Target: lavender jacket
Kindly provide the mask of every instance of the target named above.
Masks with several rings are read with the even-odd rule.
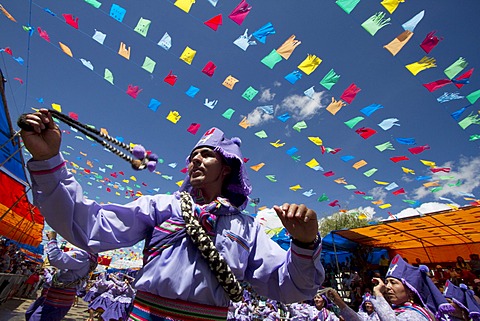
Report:
[[[57,240],[53,239],[47,243],[47,254],[49,261],[49,263],[60,270],[56,272],[58,275],[58,281],[68,283],[83,278],[89,273],[90,266],[90,262],[87,252],[80,250],[72,250],[65,252],[59,249]]]
[[[71,243],[85,250],[96,253],[108,250],[132,246],[145,238],[147,244],[161,236],[162,230],[158,226],[168,219],[182,219],[179,194],[143,196],[134,201],[124,205],[112,204],[100,204],[84,198],[82,188],[67,169],[63,158],[61,154],[44,161],[28,161],[28,167],[32,178],[34,202],[46,219],[49,225]],[[287,303],[311,299],[324,281],[324,270],[320,262],[321,244],[313,250],[298,248],[293,243],[287,252],[268,237],[261,226],[250,216],[242,214],[239,210],[223,206],[218,213],[214,242],[219,252],[225,259],[238,279],[249,282],[258,293],[273,299]],[[138,274],[135,283],[136,290],[146,291],[163,297],[211,305],[227,307],[230,299],[218,282],[198,250],[187,236],[177,241],[174,246],[167,247],[154,257],[150,257]]]

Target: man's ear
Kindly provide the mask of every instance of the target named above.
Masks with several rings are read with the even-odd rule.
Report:
[[[224,165],[223,170],[223,174],[224,176],[228,176],[232,171],[231,167],[228,165]]]

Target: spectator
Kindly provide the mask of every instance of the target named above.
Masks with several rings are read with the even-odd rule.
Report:
[[[462,270],[471,270],[471,269],[470,265],[466,262],[462,256],[458,256],[457,259],[456,264],[456,268],[458,268]]]
[[[477,254],[470,254],[470,259],[469,264],[473,273],[478,277],[480,277],[480,262],[479,255]]]
[[[444,284],[446,280],[450,279],[451,275],[448,269],[444,269],[441,265],[437,265],[435,269],[433,271],[433,280],[436,284],[441,285],[443,285]]]
[[[24,296],[30,299],[33,295],[33,291],[36,287],[36,286],[40,279],[39,272],[35,270],[31,269],[33,270],[31,275],[29,276],[25,282],[23,291],[21,295],[19,296]]]
[[[379,265],[380,273],[381,275],[385,275],[388,269],[389,263],[389,259],[387,258],[383,255],[382,254],[379,261]]]

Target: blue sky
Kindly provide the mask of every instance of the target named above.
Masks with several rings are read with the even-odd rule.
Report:
[[[0,48],[11,48],[13,56],[2,51],[1,67],[7,79],[7,97],[12,118],[38,107],[51,108],[51,103],[60,105],[64,113],[75,112],[81,122],[107,129],[111,136],[124,138],[125,142],[139,143],[157,154],[165,161],[157,166],[157,173],[132,171],[128,164],[66,127],[62,149],[67,159],[77,165],[76,176],[84,184],[86,196],[101,202],[127,202],[133,199],[128,190],[145,194],[173,192],[184,175],[185,158],[202,133],[213,126],[221,128],[228,136],[240,136],[248,167],[264,163],[260,171],[248,170],[253,189],[252,197],[261,199],[259,205],[268,207],[285,202],[303,203],[316,210],[320,218],[338,210],[369,207],[381,217],[399,213],[406,208],[432,202],[465,205],[480,195],[478,176],[480,172],[479,141],[469,141],[470,136],[480,134],[479,125],[471,125],[464,130],[457,123],[472,112],[478,115],[478,102],[470,105],[465,96],[480,89],[477,67],[480,59],[478,1],[404,1],[391,15],[378,1],[362,0],[349,15],[333,1],[253,0],[248,2],[252,9],[240,26],[227,17],[240,1],[219,0],[215,7],[208,0],[198,0],[187,13],[176,7],[173,1],[101,1],[99,9],[83,1],[34,1],[4,0],[1,5],[16,19],[16,23],[0,15]],[[450,84],[434,92],[427,91],[422,84],[447,78],[443,71],[461,57],[469,63],[458,75],[475,68],[469,83],[459,89]],[[415,28],[411,39],[395,57],[382,47],[404,32],[402,25],[423,10],[425,15]],[[283,59],[270,69],[260,61],[292,35],[302,42],[287,60]],[[263,44],[257,40],[244,51],[232,43],[247,30],[250,34],[270,22],[275,30]],[[352,83],[362,90],[334,116],[326,110],[333,97],[337,100]],[[360,25],[377,12],[384,12],[391,22],[372,36]],[[436,59],[436,67],[423,70],[415,76],[404,66],[419,61],[424,55]],[[442,40],[428,55],[419,46],[428,33],[434,31]],[[297,67],[310,54],[323,60],[309,76]],[[329,91],[319,82],[332,68],[341,77]],[[108,16],[113,3],[127,10],[122,23]],[[133,30],[141,18],[152,21],[145,37]],[[178,59],[187,46],[197,51],[191,65]],[[220,14],[224,22],[215,32],[203,23]],[[397,118],[400,125],[385,131],[377,125],[388,118]],[[362,126],[376,130],[376,134],[365,140],[354,131]],[[326,148],[341,149],[336,154],[324,152],[308,138],[319,137]],[[168,51],[157,44],[166,31],[172,37],[172,46]],[[464,97],[440,104],[436,99],[447,91]],[[201,70],[211,60],[218,67],[212,77],[206,76]],[[62,14],[71,14],[79,19],[77,30],[66,23]],[[437,168],[449,168],[450,172],[433,173],[421,160],[435,163]],[[152,73],[141,68],[147,56],[157,63]],[[131,48],[129,60],[118,54],[121,41]],[[130,84],[143,89],[135,99],[125,93]],[[380,104],[382,108],[367,116],[360,111],[371,104]],[[294,70],[303,75],[293,85],[284,78]],[[239,80],[231,90],[221,84],[230,75]],[[250,101],[241,96],[251,86],[259,93]],[[163,81],[170,71],[178,77],[174,87]],[[380,152],[375,146],[391,141],[394,150]],[[173,110],[181,116],[176,125],[165,118]],[[105,67],[114,74],[114,86],[103,78]],[[94,40],[95,29],[107,35],[102,45]],[[407,149],[426,145],[430,148],[415,156]],[[202,125],[195,136],[186,130],[193,122]],[[345,122],[359,116],[365,118],[352,129]],[[415,138],[416,145],[399,144],[397,138]],[[155,112],[147,107],[152,98],[162,103]],[[193,98],[184,94],[191,86],[201,89]],[[70,48],[73,58],[61,51],[59,41]],[[38,26],[49,34],[50,43],[39,36]],[[306,163],[316,160],[323,170],[309,168]],[[22,25],[32,25],[35,31],[31,36],[23,30]],[[245,116],[251,125],[247,130],[238,125]],[[293,127],[303,120],[308,127],[297,132]],[[463,107],[467,108],[456,121],[451,115]],[[377,182],[394,183],[399,186],[389,190]],[[259,106],[273,106],[273,114],[262,112]],[[236,110],[230,120],[221,115],[229,109]],[[408,160],[394,163],[389,158],[407,156]],[[368,164],[358,169],[351,167],[362,159]],[[315,92],[312,99],[303,93],[312,86]],[[217,102],[212,109],[204,105],[205,100]],[[287,113],[291,117],[284,122],[277,117]],[[93,70],[86,67],[80,59],[91,62]],[[270,144],[278,141],[285,144],[277,149]],[[413,170],[415,174],[406,174],[401,167]],[[364,173],[373,169],[377,171],[369,177]],[[353,156],[353,160],[343,161],[344,156]],[[406,194],[393,195],[402,188]],[[323,194],[329,201],[318,201]],[[12,58],[24,59],[23,65]],[[345,185],[334,181],[344,178]],[[339,206],[329,206],[337,199]],[[263,130],[267,138],[258,137]]]

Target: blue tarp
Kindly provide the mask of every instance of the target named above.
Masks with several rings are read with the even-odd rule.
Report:
[[[15,144],[11,141],[9,141],[12,135],[10,131],[10,126],[8,118],[6,106],[5,105],[3,99],[0,99],[0,146],[4,146],[0,150],[0,165],[9,157],[14,154],[14,156],[7,161],[1,168],[3,170],[18,180],[23,184],[26,185],[26,174],[23,166],[22,151],[15,153],[20,147],[18,136],[15,140]],[[3,76],[0,69],[0,74],[3,78]]]

